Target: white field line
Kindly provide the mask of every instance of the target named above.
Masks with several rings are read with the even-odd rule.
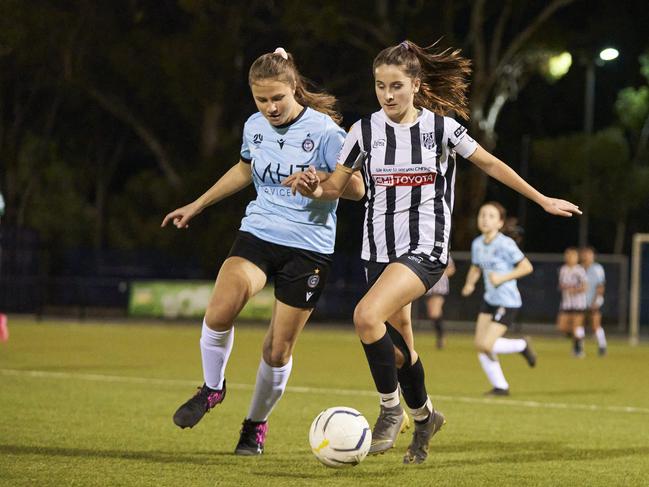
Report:
[[[508,398],[480,398],[457,396],[431,395],[432,399],[441,401],[516,407],[591,411],[600,412],[611,412],[649,414],[649,408],[645,408],[630,406],[611,406],[591,404],[584,404],[545,402],[512,399]],[[170,385],[195,386],[197,382],[183,379],[164,379],[96,374],[55,372],[46,371],[30,370],[0,369],[0,375],[36,378],[84,380],[90,381],[120,383],[129,383],[153,385]],[[288,386],[286,392],[297,393],[348,396],[365,396],[376,397],[377,392],[367,390],[324,388],[293,386]],[[252,390],[254,385],[246,384],[228,383],[228,388],[238,390]]]

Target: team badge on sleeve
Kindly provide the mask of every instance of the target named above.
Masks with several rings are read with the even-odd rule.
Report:
[[[467,130],[465,127],[461,126],[459,126],[454,132],[455,137],[458,138]]]

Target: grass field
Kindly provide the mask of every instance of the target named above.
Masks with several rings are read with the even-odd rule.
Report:
[[[416,486],[649,485],[649,347],[629,348],[624,342],[612,340],[609,357],[597,358],[593,342],[588,342],[585,360],[572,359],[567,341],[549,338],[535,339],[540,364],[531,371],[518,355],[501,359],[513,391],[510,398],[486,399],[481,394],[489,387],[481,372],[468,335],[451,335],[446,351],[434,351],[432,333],[419,332],[417,346],[427,371],[427,384],[435,405],[446,414],[449,423],[433,440],[428,461],[419,467],[400,464],[410,435],[402,435],[395,449],[382,456],[368,458],[359,466],[345,470],[327,469],[312,458],[307,439],[309,425],[318,412],[329,406],[350,406],[362,411],[373,425],[379,405],[361,347],[351,329],[308,328],[299,340],[288,390],[272,415],[265,454],[258,458],[241,458],[232,454],[252,391],[264,328],[239,325],[227,373],[228,391],[227,400],[192,430],[181,430],[172,424],[171,415],[202,381],[198,346],[199,326],[45,322],[10,319],[11,340],[0,345],[0,486],[81,485],[157,486],[218,485],[365,485]]]

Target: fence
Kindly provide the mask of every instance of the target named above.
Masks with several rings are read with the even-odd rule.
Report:
[[[0,279],[0,310],[11,312],[33,313],[40,316],[44,314],[64,314],[83,318],[89,315],[98,316],[127,316],[131,282],[130,278],[62,277],[23,276],[6,276]],[[558,270],[562,262],[562,254],[527,254],[535,267],[534,274],[518,281],[523,299],[523,307],[519,316],[519,322],[550,324],[554,323],[560,297],[557,287]],[[356,259],[345,258],[334,265],[327,287],[313,316],[313,321],[351,321],[354,306],[364,293],[362,264]],[[621,331],[626,330],[628,303],[628,266],[626,257],[617,255],[599,255],[598,260],[605,268],[607,280],[603,318],[604,323]],[[453,252],[458,272],[451,280],[451,291],[445,306],[445,319],[452,321],[473,322],[478,312],[482,294],[480,284],[470,298],[462,298],[460,293],[470,262],[469,252]],[[425,320],[424,304],[421,299],[412,307],[415,322]]]

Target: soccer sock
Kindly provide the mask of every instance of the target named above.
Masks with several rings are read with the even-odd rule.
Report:
[[[491,351],[495,354],[508,354],[522,352],[527,346],[526,342],[522,339],[518,339],[498,338],[495,342]]]
[[[583,342],[585,334],[585,330],[584,330],[583,326],[580,326],[575,328],[573,335],[574,335],[574,349],[575,353],[581,353],[583,350]]]
[[[595,332],[598,343],[599,348],[606,348],[607,346],[607,342],[604,329],[600,326]]]
[[[397,375],[402,394],[406,403],[413,411],[425,405],[427,398],[427,394],[425,384],[425,373],[420,357],[413,365],[405,365],[399,369]]]
[[[385,399],[394,406],[399,403],[397,372],[397,368],[395,362],[394,344],[387,331],[385,335],[376,342],[369,344],[362,343],[363,347],[370,369],[377,390],[381,395],[383,406],[391,407],[383,400]]]
[[[438,335],[443,334],[444,330],[444,325],[442,316],[433,320],[434,328],[436,331]]]
[[[420,423],[425,422],[433,411],[432,403],[429,397],[426,397],[426,401],[421,407],[417,408],[411,408],[411,413],[416,423]]]
[[[480,363],[487,377],[494,388],[505,389],[509,389],[509,385],[506,380],[499,361],[495,358],[492,358],[488,355],[484,353],[480,353],[478,356]]]
[[[280,367],[272,367],[266,363],[262,356],[258,369],[255,387],[247,418],[255,422],[266,421],[272,410],[283,394],[291,372],[292,366],[292,356],[289,360],[288,363]]]
[[[212,389],[219,390],[223,388],[224,372],[233,346],[234,336],[234,328],[226,331],[215,331],[209,328],[203,320],[202,332],[200,342],[204,379],[205,384]]]

